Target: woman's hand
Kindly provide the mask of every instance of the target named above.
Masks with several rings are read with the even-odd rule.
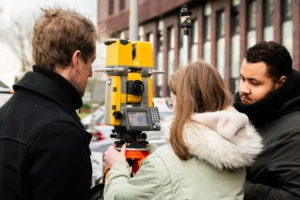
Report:
[[[104,159],[106,163],[109,168],[116,162],[121,161],[125,161],[126,163],[126,158],[125,154],[126,150],[126,144],[123,145],[120,152],[117,150],[115,144],[112,144],[104,154]]]

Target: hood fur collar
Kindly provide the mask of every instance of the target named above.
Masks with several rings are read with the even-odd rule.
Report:
[[[248,117],[244,114],[238,112],[233,108],[228,108],[230,109],[215,112],[197,113],[192,116],[192,120],[186,123],[183,132],[187,146],[188,146],[190,155],[206,161],[215,167],[221,170],[224,169],[234,169],[249,166],[253,163],[258,154],[262,151],[262,139],[251,124],[249,122]],[[169,140],[170,129],[173,119],[172,117],[161,123],[162,131]]]

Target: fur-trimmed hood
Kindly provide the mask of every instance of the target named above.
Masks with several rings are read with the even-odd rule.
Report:
[[[191,120],[185,124],[183,132],[189,151],[190,155],[206,161],[218,169],[234,169],[249,166],[253,163],[258,154],[261,152],[263,147],[261,138],[254,128],[249,122],[248,117],[244,114],[240,113],[231,107],[231,108],[225,110],[214,112],[198,113],[193,115]],[[172,117],[161,123],[163,133],[169,141],[171,123],[174,121]]]

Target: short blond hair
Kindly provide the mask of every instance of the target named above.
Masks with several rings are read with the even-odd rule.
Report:
[[[95,27],[91,21],[77,12],[69,9],[64,9],[57,7],[58,8],[42,9],[43,13],[37,20],[34,27],[32,40],[33,58],[35,64],[47,67],[52,69],[55,67],[65,67],[70,65],[72,56],[76,50],[80,50],[83,61],[87,62],[88,58],[96,51],[96,41],[98,38],[97,32]]]

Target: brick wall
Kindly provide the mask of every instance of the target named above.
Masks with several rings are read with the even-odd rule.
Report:
[[[168,28],[172,26],[175,32],[175,71],[179,64],[179,48],[180,35],[179,16],[179,10],[182,5],[186,3],[191,3],[192,15],[192,19],[198,19],[198,55],[200,59],[203,55],[203,1],[201,0],[141,0],[139,10],[139,20],[144,29],[144,38],[147,34],[152,33],[154,37],[153,56],[154,62],[156,65],[157,57],[156,59],[158,19],[162,19],[164,23],[163,35],[164,33],[163,50],[164,55],[163,64],[163,69],[167,72],[168,53],[167,32]],[[216,13],[220,10],[224,10],[225,14],[225,50],[226,54],[225,59],[225,81],[228,86],[230,84],[231,66],[231,22],[230,18],[231,14],[231,0],[214,0],[210,2],[212,7],[211,20],[211,63],[216,66],[217,56],[216,54],[217,50],[217,24]],[[125,35],[128,39],[129,10],[129,0],[126,0],[126,10],[119,11],[119,1],[115,0],[114,11],[114,15],[108,16],[108,0],[98,0],[99,8],[98,21],[107,21],[108,25],[116,32],[125,31]],[[293,67],[300,70],[300,0],[292,0],[293,42]],[[239,15],[240,47],[240,63],[243,61],[247,46],[247,5],[246,0],[240,0]],[[282,17],[281,0],[274,0],[272,21],[274,29],[274,41],[281,43],[282,39]],[[264,36],[263,21],[263,0],[256,0],[256,42],[262,41]],[[167,75],[164,75],[163,96],[169,96],[168,92]],[[156,82],[156,77],[154,74],[153,79],[154,86]],[[189,48],[189,58],[192,56]],[[153,87],[155,95],[155,87]]]
[[[117,32],[128,28],[129,22],[129,0],[126,1],[126,9],[121,11],[119,9],[119,0],[114,0],[114,12],[110,17],[108,14],[108,2],[113,0],[98,0],[98,12],[99,10],[98,18],[98,22],[103,22],[103,21],[107,22],[110,26],[112,30]],[[145,23],[145,22],[163,14],[171,11],[189,2],[189,0],[143,0],[139,2],[139,23]],[[204,0],[200,0],[200,2]]]
[[[273,21],[272,21],[274,29],[274,41],[280,43],[281,43],[282,39],[282,30],[281,32],[282,26],[282,7],[281,0],[273,0],[274,5],[273,8]]]
[[[245,56],[247,48],[247,13],[246,5],[247,7],[246,1],[241,1],[240,7],[239,10],[239,22],[240,40],[240,65],[241,65]]]
[[[292,6],[292,11],[293,29],[293,66],[295,69],[300,70],[300,0],[294,0]]]

